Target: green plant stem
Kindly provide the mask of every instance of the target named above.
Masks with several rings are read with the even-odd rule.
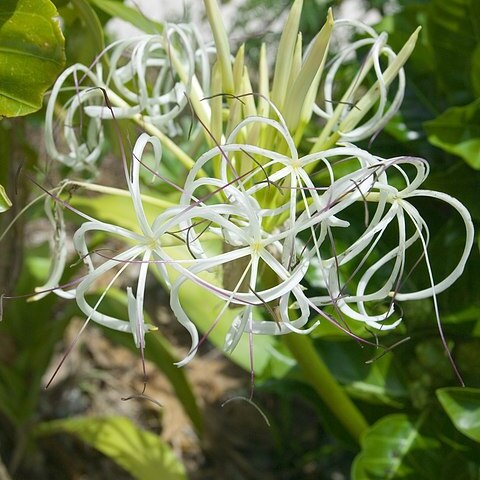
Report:
[[[293,333],[284,336],[285,343],[303,371],[306,378],[316,391],[331,411],[357,442],[360,442],[360,437],[367,429],[368,425],[364,417],[332,375],[323,361],[314,348],[312,340],[306,335],[301,335]]]

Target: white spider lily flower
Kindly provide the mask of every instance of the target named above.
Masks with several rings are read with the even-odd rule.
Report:
[[[256,116],[249,117],[241,122],[232,132],[224,145],[215,147],[201,156],[187,176],[181,200],[186,206],[195,195],[196,190],[208,183],[217,185],[216,181],[199,177],[199,172],[207,163],[220,157],[219,175],[223,184],[238,183],[245,195],[260,199],[269,208],[261,208],[259,215],[265,218],[265,224],[282,229],[285,241],[291,248],[283,248],[284,265],[291,264],[293,260],[290,251],[298,234],[306,229],[311,229],[313,237],[318,224],[326,226],[327,222],[337,226],[348,226],[348,224],[336,218],[336,214],[367,195],[375,181],[373,166],[378,166],[378,159],[366,151],[349,144],[300,157],[290,134],[282,117],[278,111],[279,121]],[[252,124],[272,127],[288,147],[288,153],[281,153],[246,143],[235,143],[238,132]],[[241,170],[241,166],[236,164],[237,157],[245,154],[257,157],[262,164],[236,180],[234,175],[235,167]],[[358,163],[351,174],[335,180],[336,173],[333,165],[346,160]],[[309,172],[315,164],[325,167],[326,186],[322,188],[315,185]],[[385,203],[385,199],[378,203],[378,211],[375,218],[381,216]],[[377,176],[385,174],[376,172]]]
[[[84,223],[74,234],[74,245],[83,261],[87,265],[89,272],[79,284],[75,290],[75,297],[78,305],[88,318],[107,327],[117,330],[132,333],[137,347],[144,348],[144,332],[153,329],[151,325],[145,324],[143,312],[144,294],[149,266],[153,264],[168,285],[169,281],[165,265],[157,260],[162,257],[162,241],[155,233],[145,214],[140,193],[139,176],[141,158],[148,143],[152,145],[157,168],[160,161],[162,152],[159,140],[146,134],[142,134],[137,141],[133,150],[133,156],[127,182],[139,228],[139,233],[118,226],[92,219]],[[138,277],[134,294],[131,286],[127,286],[128,310],[128,321],[101,313],[99,309],[101,301],[113,284],[128,267],[134,265],[138,265]],[[115,238],[119,237],[132,246],[97,266],[93,261],[88,249],[86,235],[91,232],[102,232],[112,234]],[[93,306],[88,303],[86,296],[95,282],[109,272],[120,266],[97,303]]]
[[[91,169],[102,153],[104,138],[102,120],[129,118],[157,128],[171,137],[181,134],[182,128],[176,120],[188,103],[189,96],[198,104],[200,99],[209,93],[210,69],[207,50],[194,26],[166,24],[162,35],[144,35],[113,43],[102,52],[103,57],[112,51],[106,72],[99,57],[92,68],[79,64],[68,67],[57,80],[52,90],[47,107],[45,127],[45,142],[48,155],[76,170]],[[62,106],[60,99],[64,90],[72,90],[75,94]],[[197,110],[206,120],[209,116],[209,105],[204,104]],[[62,126],[60,133],[54,124],[57,120]],[[66,85],[73,80],[73,87]]]
[[[179,291],[186,281],[190,280],[196,283],[225,302],[220,312],[212,322],[213,327],[220,320],[222,315],[229,306],[242,306],[240,312],[234,320],[225,340],[224,350],[228,352],[233,351],[243,333],[254,334],[279,335],[293,332],[308,334],[319,324],[315,322],[311,327],[303,329],[309,318],[309,312],[308,300],[304,294],[300,283],[307,270],[305,262],[298,266],[296,270],[292,272],[282,271],[280,262],[274,260],[272,256],[252,254],[251,250],[245,249],[228,253],[235,254],[223,257],[219,255],[206,261],[199,260],[193,267],[183,270],[177,280],[173,282],[170,294],[170,305],[175,315],[182,325],[186,327],[192,338],[192,347],[189,353],[178,365],[182,366],[189,362],[195,354],[198,347],[198,335],[194,324],[185,311],[179,296]],[[249,279],[250,289],[260,281],[259,267],[263,263],[272,269],[279,267],[277,271],[279,275],[278,284],[271,288],[249,293],[244,293],[219,287],[202,279],[202,274],[244,257],[249,257],[250,261],[246,269],[242,272],[239,280],[243,280],[245,274]],[[277,317],[269,321],[256,318],[255,307],[262,309],[268,302],[278,301],[279,305]],[[291,320],[287,301],[291,294],[295,298],[296,303],[301,309],[301,316]]]
[[[52,88],[46,110],[44,135],[46,149],[49,156],[54,159],[61,162],[75,170],[93,169],[95,163],[101,155],[104,139],[103,130],[100,119],[87,116],[84,112],[85,106],[91,103],[103,103],[104,98],[102,91],[98,88],[104,85],[102,78],[102,69],[101,64],[97,64],[95,72],[82,64],[75,64],[65,70],[59,77]],[[65,89],[64,85],[71,76],[74,86],[70,88],[75,92],[62,107],[61,128],[56,128],[56,110],[60,101],[60,95]]]
[[[142,134],[135,144],[131,165],[123,164],[138,228],[131,230],[81,214],[87,220],[74,235],[74,245],[89,271],[76,288],[62,294],[73,295],[87,319],[133,335],[136,346],[144,350],[146,332],[152,327],[144,321],[144,302],[147,277],[151,264],[169,289],[172,312],[191,337],[191,349],[178,366],[185,365],[196,355],[200,338],[183,293],[193,283],[220,304],[211,328],[221,321],[228,307],[238,311],[225,338],[224,350],[231,353],[243,335],[308,333],[320,323],[311,317],[311,309],[335,323],[320,307],[333,305],[338,313],[377,329],[393,329],[402,319],[394,317],[394,302],[433,297],[438,315],[435,296],[450,286],[462,273],[473,244],[473,225],[467,210],[456,200],[446,194],[420,189],[429,172],[426,161],[409,157],[382,159],[347,142],[375,136],[398,109],[406,86],[403,66],[416,43],[417,30],[397,55],[387,46],[387,36],[357,22],[335,21],[335,29],[352,26],[366,37],[344,46],[329,64],[325,64],[333,20],[330,12],[327,23],[302,62],[298,27],[302,2],[296,1],[281,41],[271,94],[266,69],[261,69],[261,95],[253,93],[248,72],[243,63],[243,47],[232,63],[226,30],[215,19],[218,9],[214,0],[206,3],[218,51],[215,72],[210,79],[209,52],[192,26],[165,24],[162,34],[143,36],[115,42],[102,53],[112,52],[107,66],[98,61],[92,70],[79,64],[67,69],[54,86],[47,109],[46,140],[48,153],[74,169],[92,168],[102,152],[104,119],[130,118],[159,138]],[[443,280],[435,282],[428,258],[429,229],[412,199],[426,196],[448,204],[459,213],[466,227],[465,246],[457,265]],[[177,204],[165,208],[152,222],[146,216],[140,190],[139,175],[145,148],[150,144],[158,167],[162,153],[160,141],[189,168]],[[194,162],[171,139],[182,131],[182,112],[190,102],[211,148]],[[297,149],[324,69],[323,104],[313,109],[326,122],[309,154],[302,156]],[[127,269],[135,270],[135,279],[125,286],[128,307],[125,319],[102,314],[101,301]],[[420,243],[431,286],[410,292],[403,290],[413,252]],[[128,246],[110,258],[88,250],[88,238],[95,231],[121,240]],[[347,89],[337,97],[337,80],[344,65],[363,49],[369,52]],[[66,81],[73,78],[75,94],[63,107],[63,138],[57,143],[52,119]],[[65,247],[59,251],[47,286],[57,287],[65,261]],[[309,268],[315,268],[322,295],[313,298],[305,278]],[[96,283],[106,277],[110,278],[99,300],[92,306],[86,297]],[[364,226],[350,222],[363,206]],[[63,238],[63,222],[59,217],[59,243]],[[378,302],[388,302],[382,310]]]
[[[144,121],[153,125],[167,132],[170,137],[178,135],[180,128],[172,122],[183,110],[188,103],[188,98],[194,88],[200,93],[200,97],[208,93],[208,85],[210,81],[208,59],[205,47],[201,43],[193,25],[165,23],[163,35],[146,35],[125,40],[115,43],[110,59],[109,70],[105,83],[109,88],[118,94],[132,106],[130,108],[114,107],[114,113],[117,118],[130,118],[134,115],[141,114]],[[92,116],[111,120],[111,113],[101,105],[96,107],[89,107],[86,112]],[[197,69],[202,83],[200,86],[197,76]]]
[[[178,364],[183,365],[192,360],[198,346],[198,335],[195,326],[185,311],[178,291],[189,281],[196,283],[225,303],[213,325],[219,321],[226,308],[236,306],[242,309],[232,324],[225,343],[225,350],[232,351],[243,333],[254,334],[283,334],[291,332],[308,333],[318,324],[303,330],[309,318],[308,300],[304,294],[301,284],[308,267],[308,261],[301,261],[290,272],[281,264],[282,246],[280,240],[284,235],[266,232],[261,224],[265,220],[260,207],[253,197],[247,195],[236,187],[211,178],[201,178],[194,187],[217,186],[227,199],[224,203],[206,204],[197,200],[192,204],[187,203],[186,196],[194,197],[194,192],[186,189],[182,197],[181,206],[167,210],[157,218],[154,228],[157,236],[173,231],[185,242],[186,248],[193,256],[189,266],[185,260],[176,261],[163,257],[180,274],[172,283],[170,294],[170,305],[179,322],[187,329],[192,339],[192,347],[187,357]],[[233,287],[219,286],[223,266],[243,259],[244,269],[238,273],[236,283]],[[256,310],[264,308],[269,302],[277,302],[279,307],[277,316],[271,321],[256,318]],[[300,306],[300,316],[291,319],[288,301],[290,296],[294,297],[296,304]],[[212,249],[212,240],[217,243],[230,245],[234,249],[219,253]],[[267,274],[276,279],[272,286],[262,287],[261,280]],[[203,274],[217,272],[217,282],[205,278]],[[248,290],[240,288],[246,280]]]
[[[52,207],[52,200],[48,195],[45,200],[45,213],[54,231],[53,237],[50,242],[50,251],[53,258],[48,279],[43,285],[35,288],[38,293],[29,299],[29,301],[36,301],[43,298],[52,292],[61,297],[68,299],[74,298],[74,294],[59,287],[60,281],[65,269],[67,257],[67,250],[65,226],[64,216],[62,206],[55,202]]]
[[[323,105],[314,105],[313,110],[317,115],[326,120],[326,124],[317,140],[313,150],[316,150],[327,141],[331,134],[336,132],[341,140],[353,142],[361,140],[377,134],[395,114],[403,101],[405,86],[405,76],[403,65],[414,47],[418,34],[418,30],[414,33],[406,44],[402,53],[396,54],[387,44],[387,34],[383,32],[379,34],[370,27],[357,21],[347,20],[335,20],[334,31],[351,27],[367,37],[348,43],[343,39],[340,40],[341,46],[339,51],[328,65],[323,87]],[[366,48],[370,48],[357,73],[344,93],[339,96],[336,91],[338,84],[337,77],[343,65],[352,60],[357,52]],[[365,86],[365,79],[372,70],[376,80],[373,88]],[[395,78],[398,78],[393,93],[388,92]],[[360,123],[367,113],[373,109],[368,119]],[[386,65],[382,66],[380,60],[383,56],[386,60]],[[370,88],[366,94],[365,87]]]
[[[428,176],[429,166],[423,159],[408,157],[401,157],[388,160],[379,158],[375,171],[371,166],[362,168],[355,172],[357,179],[356,183],[375,172],[375,183],[369,187],[369,191],[362,194],[362,201],[379,203],[376,212],[361,236],[342,252],[337,252],[334,257],[320,258],[321,269],[329,295],[312,298],[312,303],[319,306],[333,304],[348,317],[364,322],[372,327],[387,330],[395,327],[402,320],[399,319],[388,325],[384,323],[394,312],[392,297],[398,301],[413,300],[432,297],[448,288],[462,273],[473,244],[474,234],[472,221],[468,212],[457,200],[443,193],[418,189]],[[418,211],[408,200],[420,196],[436,198],[450,205],[459,213],[464,223],[466,232],[465,246],[460,259],[454,270],[442,281],[435,284],[429,267],[427,250],[429,234],[428,227]],[[414,292],[405,293],[397,290],[401,287],[404,277],[408,250],[419,240],[424,254],[432,283],[430,287]],[[391,222],[396,222],[396,229],[398,233],[398,245],[372,263],[370,258]],[[348,284],[340,285],[341,271],[345,265],[361,254],[363,254],[355,273],[366,265],[366,269],[359,279],[348,278]],[[367,303],[388,300],[389,305],[386,311],[380,314],[368,314]],[[387,174],[392,170],[399,174],[406,184],[401,190],[393,186]],[[410,179],[403,165],[412,165],[415,169],[415,178]],[[408,219],[413,226],[413,233],[407,236],[407,227]],[[377,286],[376,291],[367,293],[371,282]],[[320,250],[317,246],[309,251],[319,256]],[[389,274],[385,275],[386,266],[393,261]],[[382,287],[378,287],[378,280],[385,277]],[[356,304],[356,310],[352,309],[351,304]],[[355,191],[350,194],[355,197]]]

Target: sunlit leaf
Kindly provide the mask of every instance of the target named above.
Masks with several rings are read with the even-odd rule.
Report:
[[[138,480],[186,480],[185,470],[183,466],[175,456],[169,446],[156,435],[135,426],[130,420],[120,417],[109,417],[107,418],[80,418],[59,420],[40,424],[35,428],[35,433],[40,434],[68,433],[72,434],[110,458],[130,473]]]
[[[0,213],[2,213],[9,209],[12,205],[12,204],[5,191],[4,187],[0,184]]]
[[[43,95],[47,89],[53,82],[63,67],[65,61],[64,50],[64,40],[56,17],[58,14],[53,4],[48,0],[1,0],[0,5],[0,115],[10,117],[26,115],[36,111],[41,108]]]
[[[457,429],[468,437],[480,443],[480,389],[470,388],[443,388],[436,391],[438,399]]]

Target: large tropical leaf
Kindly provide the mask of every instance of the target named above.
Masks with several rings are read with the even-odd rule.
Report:
[[[37,435],[60,433],[68,433],[72,434],[110,458],[130,473],[138,480],[186,480],[185,470],[183,466],[175,456],[169,446],[153,433],[140,429],[129,420],[121,417],[109,417],[107,418],[83,418],[65,419],[43,423],[38,425],[34,431]]]
[[[36,111],[41,108],[43,95],[47,89],[53,82],[63,67],[65,61],[64,50],[64,39],[56,18],[58,14],[53,4],[48,0],[1,0],[0,5],[0,115],[10,117],[26,115]]]

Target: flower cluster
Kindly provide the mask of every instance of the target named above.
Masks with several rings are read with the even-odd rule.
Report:
[[[147,273],[151,267],[169,289],[171,310],[191,336],[192,348],[180,366],[191,360],[199,346],[199,335],[184,292],[193,284],[218,305],[211,328],[221,321],[227,309],[236,311],[225,341],[225,350],[232,352],[242,335],[308,333],[324,318],[341,326],[348,318],[375,329],[392,329],[402,320],[395,302],[432,297],[446,289],[461,275],[473,243],[473,228],[469,213],[457,200],[445,194],[421,188],[430,170],[426,161],[413,157],[380,158],[350,143],[377,134],[396,111],[403,97],[404,77],[402,66],[415,44],[416,32],[398,56],[386,45],[386,36],[356,23],[352,25],[368,36],[343,48],[327,63],[330,37],[335,28],[344,28],[346,21],[334,23],[331,15],[302,58],[297,34],[300,3],[296,1],[282,37],[271,92],[264,57],[259,68],[259,89],[254,93],[241,49],[233,61],[217,24],[213,24],[218,63],[210,70],[208,54],[192,27],[165,25],[163,35],[135,38],[113,44],[106,74],[100,61],[93,70],[76,64],[65,72],[54,87],[47,111],[47,147],[51,155],[77,170],[93,164],[100,155],[104,138],[103,121],[131,117],[149,133],[142,133],[135,144],[129,166],[124,158],[124,168],[137,226],[132,230],[81,214],[86,220],[74,234],[74,245],[89,271],[76,288],[63,294],[73,296],[87,318],[116,330],[131,332],[137,346],[143,349],[145,333],[152,328],[143,318]],[[415,202],[418,197],[430,197],[454,208],[465,224],[465,246],[455,269],[445,278],[435,281],[428,259],[429,229]],[[141,192],[142,168],[168,182],[177,196],[152,217],[144,210],[147,199]],[[171,140],[182,131],[182,110],[190,101],[207,151],[192,159]],[[136,281],[127,280],[128,320],[101,313],[101,300],[126,269],[136,270]],[[75,94],[66,104],[63,132],[67,153],[58,153],[53,127],[54,107],[67,77],[75,77]],[[333,103],[335,78],[342,65],[360,48],[370,49],[359,71],[337,103]],[[165,147],[190,169],[184,180],[175,184],[158,174]],[[89,238],[94,231],[127,245],[123,251],[109,256],[89,250]],[[326,121],[309,153],[300,148],[303,133],[314,112]],[[410,269],[422,260],[426,266],[429,285],[408,291]],[[110,278],[102,296],[93,306],[86,297],[98,279],[106,275]],[[56,287],[66,256],[61,254],[48,287]],[[327,64],[323,88],[324,106],[318,106],[315,98]],[[148,167],[144,152],[147,146],[154,158],[154,168]],[[369,89],[363,84],[370,71],[375,75]],[[85,123],[74,129],[73,122],[84,118]],[[316,287],[312,289],[312,272],[316,277]],[[395,84],[395,92],[389,95],[389,86]]]

